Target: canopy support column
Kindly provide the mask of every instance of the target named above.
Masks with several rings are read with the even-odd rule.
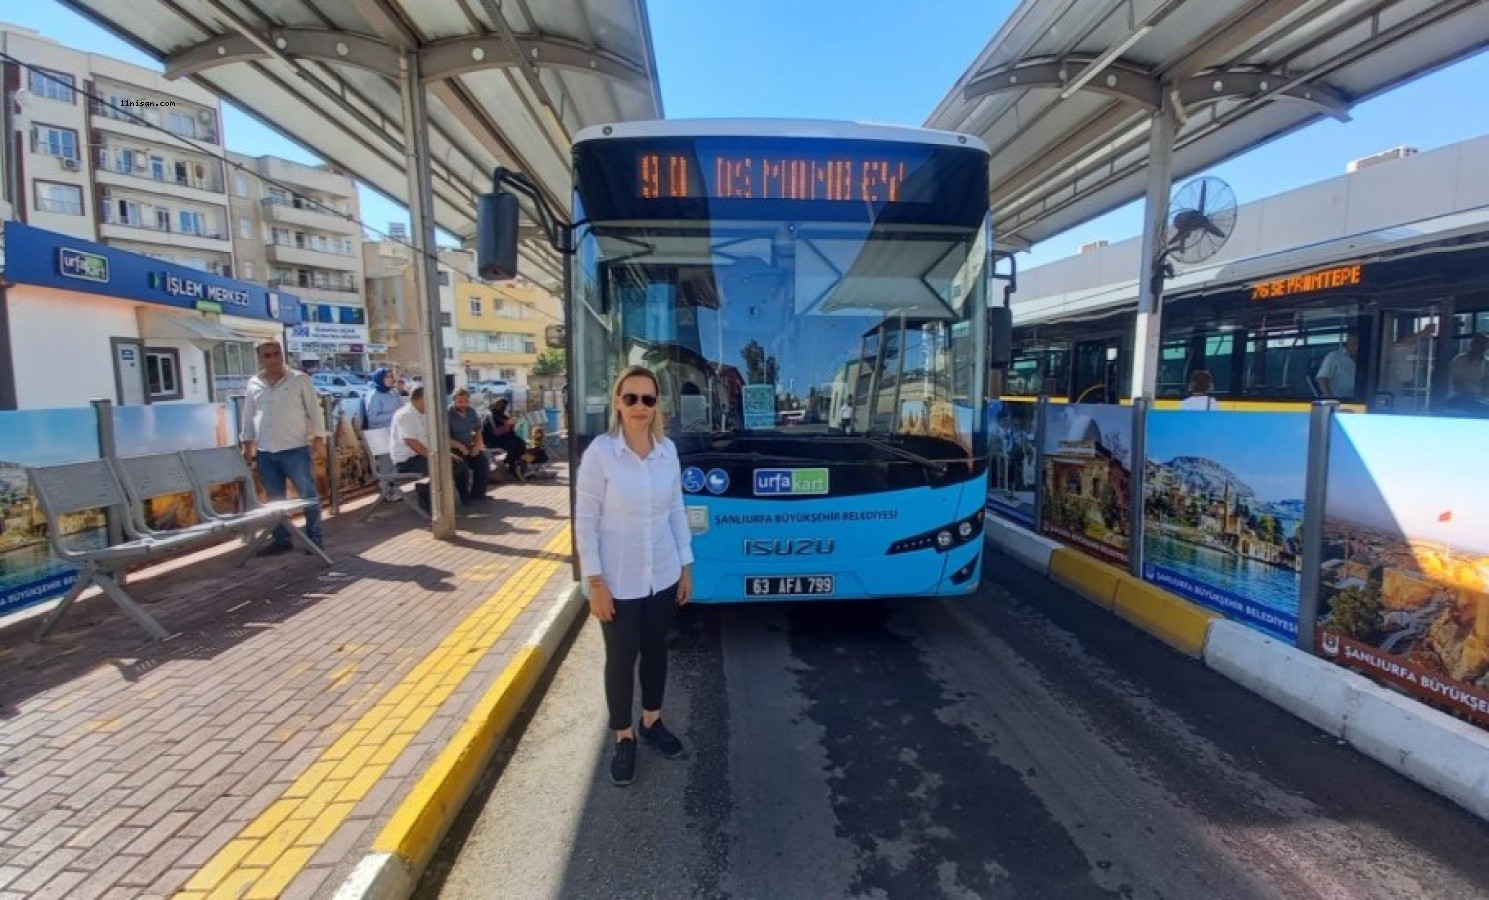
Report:
[[[1158,108],[1152,116],[1147,174],[1148,178],[1140,259],[1139,298],[1133,344],[1130,397],[1155,397],[1160,345],[1161,311],[1173,152],[1177,129],[1177,118],[1171,93],[1165,85]]]

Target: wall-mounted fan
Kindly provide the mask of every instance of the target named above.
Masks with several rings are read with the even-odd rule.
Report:
[[[1222,248],[1234,228],[1237,212],[1236,199],[1229,185],[1217,178],[1208,176],[1191,180],[1176,191],[1169,206],[1165,250],[1165,256],[1183,263],[1193,264],[1208,259]]]

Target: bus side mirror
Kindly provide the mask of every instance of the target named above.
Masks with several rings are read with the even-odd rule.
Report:
[[[996,368],[1006,368],[1012,361],[1012,311],[1008,305],[989,308],[988,345],[989,365]]]
[[[509,280],[517,276],[517,247],[519,212],[518,200],[515,194],[504,192],[480,195],[478,202],[477,233],[477,272],[485,280]]]

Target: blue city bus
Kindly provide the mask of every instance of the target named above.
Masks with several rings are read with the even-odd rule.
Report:
[[[987,147],[974,137],[919,129],[820,122],[762,121],[657,121],[588,127],[575,137],[567,307],[571,459],[607,428],[611,384],[623,367],[639,363],[657,372],[668,434],[679,449],[685,504],[693,536],[695,601],[725,602],[963,595],[979,584],[988,459],[984,410],[989,368],[988,299],[992,267]]]

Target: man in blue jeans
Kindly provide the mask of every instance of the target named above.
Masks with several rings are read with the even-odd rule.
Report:
[[[243,453],[250,463],[257,458],[258,472],[270,500],[286,499],[286,480],[293,483],[299,496],[305,499],[319,499],[312,464],[312,450],[323,450],[326,429],[319,399],[310,377],[287,366],[283,350],[277,342],[260,343],[256,352],[262,369],[247,382],[240,435]],[[318,505],[306,509],[306,534],[318,547],[322,544],[321,513]],[[275,529],[272,543],[260,552],[265,555],[286,552],[292,547],[288,529],[281,525]]]

